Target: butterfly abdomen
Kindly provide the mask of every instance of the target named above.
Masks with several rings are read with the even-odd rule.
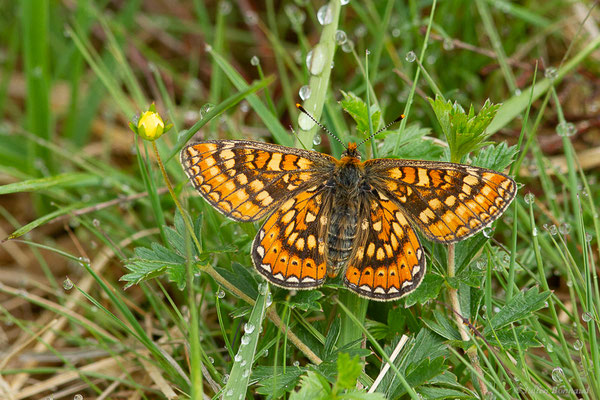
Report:
[[[357,231],[357,223],[358,217],[356,212],[352,208],[344,207],[335,207],[331,215],[331,222],[329,226],[327,241],[328,248],[327,259],[328,275],[334,278],[346,264],[352,252]]]

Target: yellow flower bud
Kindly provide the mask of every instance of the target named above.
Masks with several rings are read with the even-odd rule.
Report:
[[[159,138],[165,131],[165,126],[163,121],[159,114],[153,111],[145,111],[140,117],[137,126],[137,132],[143,139],[150,140],[155,140]]]

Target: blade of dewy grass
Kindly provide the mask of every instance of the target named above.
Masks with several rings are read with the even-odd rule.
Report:
[[[263,283],[261,286],[265,290],[260,290],[248,321],[244,327],[245,333],[242,337],[240,346],[238,352],[234,358],[234,363],[230,373],[230,376],[223,391],[223,399],[241,399],[245,397],[251,372],[251,370],[259,338],[261,326],[265,316],[266,303],[266,299],[268,295],[268,285]]]
[[[101,178],[98,176],[86,173],[65,173],[44,178],[26,180],[0,186],[0,195],[13,193],[28,192],[33,192],[51,188],[59,188],[79,186],[101,185]]]

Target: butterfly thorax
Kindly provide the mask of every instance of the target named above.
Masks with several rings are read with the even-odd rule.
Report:
[[[360,154],[356,148],[356,145],[351,143],[337,164],[329,183],[332,196],[332,204],[329,225],[327,235],[327,272],[330,277],[335,277],[340,271],[344,269],[351,255],[358,230],[358,222],[365,191],[370,188],[365,179],[364,165],[360,160]]]

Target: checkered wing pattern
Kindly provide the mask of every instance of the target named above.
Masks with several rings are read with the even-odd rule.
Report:
[[[327,214],[330,209],[330,198],[323,184],[308,189],[285,201],[264,223],[254,240],[252,251],[253,262],[259,272],[271,282],[284,288],[309,289],[320,286],[324,281],[326,274],[326,250],[323,238],[326,231]]]
[[[364,162],[368,176],[372,177],[374,187],[391,199],[405,212],[407,217],[419,227],[423,234],[433,241],[444,243],[452,243],[474,235],[496,220],[506,209],[516,194],[516,184],[510,177],[494,171],[476,167],[451,163],[386,159],[375,159]]]
[[[365,216],[360,222],[355,251],[349,260],[344,279],[344,283],[352,290],[362,296],[376,300],[384,301],[395,300],[409,293],[418,287],[425,273],[425,256],[415,232],[411,227],[404,214],[396,204],[384,195],[380,194],[369,196],[367,208],[363,207]]]
[[[247,222],[260,220],[297,193],[305,189],[310,182],[318,180],[319,176],[326,176],[333,170],[335,158],[325,154],[260,142],[236,140],[214,140],[195,143],[187,146],[181,151],[181,162],[186,173],[197,190],[210,204],[227,217],[234,220]]]

